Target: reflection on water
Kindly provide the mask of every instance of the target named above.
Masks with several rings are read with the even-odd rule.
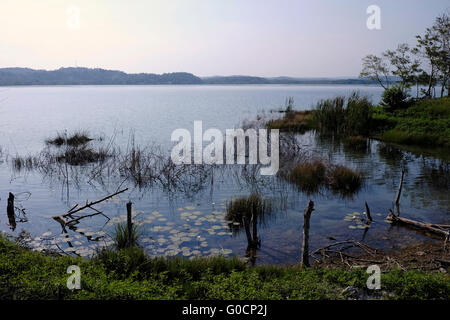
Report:
[[[18,235],[25,229],[32,236],[26,243],[39,250],[49,249],[89,257],[99,248],[113,245],[114,225],[126,221],[126,202],[133,202],[133,220],[143,232],[140,243],[150,255],[195,257],[221,254],[245,257],[256,263],[295,263],[300,261],[303,212],[310,198],[315,204],[315,211],[311,218],[310,235],[311,250],[328,245],[331,240],[362,239],[372,247],[389,249],[429,238],[422,234],[389,224],[385,219],[393,205],[402,169],[406,169],[401,201],[402,217],[438,223],[450,223],[449,174],[449,154],[425,154],[370,140],[364,147],[354,148],[343,141],[318,138],[311,132],[301,135],[290,134],[282,136],[280,163],[287,166],[293,158],[319,157],[337,165],[341,164],[364,173],[365,181],[361,189],[351,197],[343,197],[327,189],[307,195],[281,178],[258,175],[258,166],[241,165],[207,167],[199,166],[173,167],[167,161],[167,147],[146,146],[149,141],[168,139],[172,130],[181,127],[190,128],[193,120],[203,119],[206,127],[233,128],[244,116],[254,120],[259,108],[277,108],[287,96],[293,96],[299,107],[306,108],[318,99],[349,92],[355,88],[305,88],[282,86],[266,88],[255,87],[241,88],[178,88],[179,92],[174,94],[173,88],[75,88],[76,94],[65,88],[22,89],[26,94],[12,96],[10,100],[18,118],[0,127],[0,206],[4,210],[0,215],[0,230]],[[118,146],[105,161],[80,165],[70,165],[60,160],[50,164],[25,166],[16,171],[12,158],[17,155],[34,156],[41,151],[44,139],[53,136],[63,123],[69,130],[85,128],[104,133],[103,138],[91,142],[107,144],[113,136]],[[275,204],[270,212],[250,224],[250,235],[242,227],[242,222],[228,220],[226,216],[229,200],[256,193]],[[130,190],[96,206],[105,216],[94,215],[62,230],[60,224],[51,217],[66,213],[76,205],[100,199],[123,188]],[[15,231],[10,230],[8,217],[5,211],[9,191],[16,196],[14,219],[16,223]],[[374,218],[369,228],[361,223],[366,201]],[[132,128],[140,141],[129,143]],[[49,117],[39,117],[30,110],[31,106]],[[248,249],[248,244],[257,238],[257,247]],[[17,128],[30,128],[29,132]]]
[[[447,223],[449,219],[449,163],[443,160],[413,154],[372,140],[367,149],[349,150],[342,141],[319,139],[314,134],[294,135],[303,156],[310,154],[325,157],[334,163],[344,164],[362,171],[366,179],[363,189],[351,198],[343,198],[329,190],[307,196],[281,178],[258,175],[257,166],[247,165],[212,166],[207,168],[187,168],[183,170],[172,168],[166,172],[152,160],[147,159],[153,166],[162,170],[150,184],[143,184],[134,178],[126,179],[122,165],[130,169],[130,160],[117,154],[108,161],[79,166],[68,166],[61,162],[53,162],[49,170],[25,168],[16,171],[13,162],[7,161],[0,166],[1,176],[11,175],[8,190],[15,191],[23,213],[26,207],[28,221],[15,218],[18,223],[17,233],[24,229],[33,235],[27,243],[38,250],[54,250],[68,254],[90,256],[100,248],[114,245],[112,234],[115,224],[126,221],[126,202],[134,202],[133,221],[142,231],[141,245],[152,255],[196,257],[222,254],[246,257],[253,263],[293,263],[299,261],[303,209],[310,197],[316,204],[316,210],[311,220],[311,249],[317,248],[330,242],[330,236],[334,239],[354,239],[381,248],[388,248],[423,238],[422,234],[392,226],[385,221],[388,211],[392,207],[402,168],[406,169],[404,188],[401,204],[403,216],[439,223]],[[233,198],[257,192],[276,205],[264,214],[233,219],[227,213],[227,206]],[[93,201],[117,190],[117,185],[130,190],[98,205],[91,216],[62,227],[50,217],[70,211],[76,202],[82,204],[87,200]],[[363,220],[366,200],[369,205],[374,222],[369,225]],[[174,171],[182,182],[175,188],[165,187]]]

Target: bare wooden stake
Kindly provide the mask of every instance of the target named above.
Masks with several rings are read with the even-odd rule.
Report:
[[[369,221],[372,222],[372,219],[369,206],[368,205],[366,201],[365,203],[366,210],[366,214],[367,216]]]
[[[132,227],[133,229],[132,222],[132,202],[128,202],[126,205],[127,211],[127,222],[128,240],[128,246],[130,247],[133,245],[132,240]]]
[[[14,206],[14,201],[15,197],[13,193],[10,192],[9,195],[7,202],[7,214],[9,222],[10,228],[14,231],[16,227],[15,211]]]
[[[314,202],[311,200],[309,200],[308,205],[304,212],[303,234],[302,253],[302,264],[307,267],[309,267],[310,266],[309,261],[309,235],[310,221],[310,217],[314,208]]]
[[[252,214],[252,245],[256,248],[258,247],[258,243],[257,226],[257,215],[254,211]]]

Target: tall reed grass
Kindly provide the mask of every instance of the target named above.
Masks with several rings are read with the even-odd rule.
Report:
[[[348,98],[342,97],[338,97],[331,99],[327,99],[319,101],[315,108],[313,117],[318,129],[321,134],[344,136],[355,135],[367,136],[369,134],[370,128],[371,113],[372,105],[368,97],[362,96],[357,92],[353,92]]]

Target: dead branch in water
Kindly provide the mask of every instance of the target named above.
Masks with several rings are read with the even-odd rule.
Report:
[[[366,201],[365,203],[366,211],[367,219],[368,217],[368,222],[371,223],[373,221],[371,215],[370,209]]]
[[[402,169],[401,177],[400,181],[399,186],[395,200],[395,204],[397,209],[397,216],[401,215],[400,214],[399,203],[402,190],[404,175],[405,171],[406,170]]]
[[[108,196],[102,199],[88,203],[80,208],[78,204],[71,208],[67,213],[62,215],[54,216],[52,218],[60,223],[64,230],[65,226],[70,226],[78,223],[80,220],[88,217],[92,217],[98,215],[102,215],[109,220],[109,218],[100,211],[94,208],[93,206],[100,203],[110,199],[117,195],[122,193],[128,190],[128,188],[122,190]],[[80,216],[75,216],[74,214],[82,211],[88,208],[95,211],[93,213]]]
[[[350,240],[346,240],[344,241],[339,241],[318,249],[312,252],[311,255],[312,256],[319,254],[324,255],[322,254],[328,251],[332,251],[334,250],[329,250],[333,247],[341,246],[345,244],[346,246],[337,251],[342,251],[353,247],[357,247],[368,253],[369,255],[373,256],[377,253],[377,249],[375,249],[365,244],[361,243],[357,241]]]
[[[393,223],[412,227],[419,230],[426,232],[430,232],[437,235],[444,237],[444,239],[448,239],[450,232],[450,226],[416,221],[414,220],[403,218],[396,216],[390,209],[390,213],[386,219],[389,220]]]

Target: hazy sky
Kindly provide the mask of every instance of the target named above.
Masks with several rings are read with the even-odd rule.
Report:
[[[128,72],[146,72],[159,73],[179,71],[191,72],[199,76],[243,74],[261,76],[298,76],[302,77],[349,76],[358,75],[361,67],[361,58],[370,53],[379,53],[389,48],[395,48],[399,42],[413,43],[415,34],[420,34],[433,23],[435,17],[450,7],[449,0],[216,0],[38,0],[0,0],[0,67],[18,66],[45,69],[73,66],[97,67],[122,70]],[[367,15],[366,10],[369,5],[378,5],[381,10],[381,30],[368,30],[366,26]]]

